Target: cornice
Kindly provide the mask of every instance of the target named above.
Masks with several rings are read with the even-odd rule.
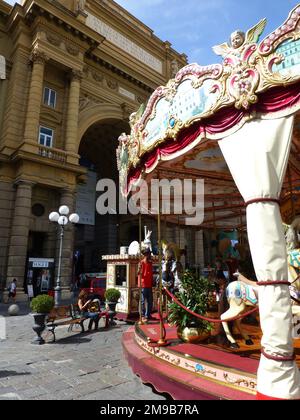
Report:
[[[153,30],[143,23],[121,6],[114,1],[112,0],[100,0],[102,4],[97,0],[93,3],[104,9],[110,14],[112,14],[120,21],[124,22],[124,18],[126,19],[128,24],[132,24],[132,23],[136,25],[135,28],[145,35],[145,34],[151,37],[153,33]]]
[[[112,0],[103,0],[99,1],[95,0],[93,2],[93,7],[89,7],[90,10],[97,10],[97,8],[101,8],[107,16],[113,16],[118,25],[123,27],[126,26],[126,32],[131,34],[133,40],[137,38],[140,35],[145,42],[151,46],[151,50],[155,52],[162,59],[164,59],[165,49],[165,41],[163,41],[155,35],[153,30],[143,23],[121,6]],[[182,66],[187,63],[184,60],[183,54],[179,53],[172,48],[170,50],[177,60],[183,60]],[[168,42],[169,46],[172,44]]]
[[[148,93],[152,93],[154,89],[150,86],[142,82],[136,78],[130,75],[123,70],[120,69],[107,61],[91,53],[86,55],[88,59],[92,60],[98,64],[102,67],[116,74],[132,83],[146,91]]]
[[[85,42],[89,46],[89,50],[98,47],[103,42],[104,37],[96,33],[85,25],[85,24],[76,19],[76,15],[54,0],[51,2],[47,2],[43,0],[25,3],[23,7],[16,5],[9,18],[7,30],[11,30],[22,18],[28,26],[32,25],[37,17],[44,16],[47,20],[52,21],[55,25],[64,29],[68,33],[70,33],[74,36]]]
[[[13,6],[3,1],[1,1],[0,6],[0,15],[2,15],[7,17],[11,12],[13,8]]]

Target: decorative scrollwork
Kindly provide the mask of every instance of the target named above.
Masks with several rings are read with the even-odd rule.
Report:
[[[224,376],[225,381],[231,384],[240,386],[242,385],[247,388],[254,389],[256,389],[256,382],[243,378],[234,379],[229,377],[228,373],[224,373],[223,378]]]
[[[81,81],[83,77],[83,72],[79,70],[73,69],[72,68],[71,74],[72,80]]]
[[[36,48],[32,51],[32,52],[30,56],[30,61],[34,63],[43,64],[49,60],[49,57],[43,52]]]
[[[46,37],[47,39],[52,45],[57,46],[59,47],[62,42],[62,38],[57,35],[47,32],[46,33]]]
[[[66,44],[66,48],[67,52],[73,56],[77,56],[79,53],[79,48],[76,46],[70,44]]]

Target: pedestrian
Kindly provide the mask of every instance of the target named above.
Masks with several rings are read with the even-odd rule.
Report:
[[[84,290],[83,290],[79,293],[78,300],[78,306],[81,312],[82,316],[86,318],[90,318],[90,320],[88,326],[88,330],[91,330],[92,328],[93,323],[95,323],[95,330],[99,329],[98,328],[99,318],[99,312],[93,312],[91,311],[92,299],[88,299],[88,293]]]
[[[142,317],[142,321],[146,323],[150,320],[153,319],[151,315],[153,303],[152,287],[153,283],[153,265],[151,257],[151,252],[148,248],[142,251],[143,257],[139,265],[138,274],[138,286],[142,288],[141,295]]]
[[[11,298],[14,304],[16,301],[16,296],[17,280],[14,278],[12,282],[10,284],[7,290],[8,290],[8,295],[6,303],[10,303],[9,302]]]

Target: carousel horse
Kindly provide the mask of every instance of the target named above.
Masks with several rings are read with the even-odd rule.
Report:
[[[152,248],[151,237],[152,231],[146,229],[146,226],[145,229],[145,238],[143,242],[142,243],[142,249],[149,249],[152,255]]]
[[[284,224],[286,245],[287,247],[288,272],[290,285],[291,304],[292,314],[296,316],[300,316],[300,237],[300,216],[293,221],[291,225]],[[221,320],[231,318],[240,315],[248,306],[253,307],[258,306],[258,287],[255,282],[251,281],[238,272],[234,274],[238,277],[238,280],[230,283],[226,289],[226,294],[229,305],[229,309],[221,315]],[[222,322],[223,327],[231,348],[239,348],[229,329],[227,322]],[[241,320],[236,320],[235,322],[238,329],[248,346],[254,344],[247,334],[244,333],[241,327]]]
[[[226,295],[229,305],[229,309],[221,315],[221,320],[236,317],[243,313],[247,307],[256,307],[258,304],[258,286],[255,282],[248,279],[240,273],[234,273],[239,279],[230,283],[226,289]],[[300,290],[295,283],[293,287],[294,289],[292,293],[290,285],[292,315],[300,316],[300,305],[293,300],[293,296],[297,296],[300,297]],[[229,329],[228,323],[224,321],[222,323],[226,336],[230,343],[230,348],[239,348],[239,346],[233,337]],[[252,346],[253,342],[251,339],[241,328],[241,319],[234,321],[240,333],[245,341],[245,344]]]
[[[221,320],[232,318],[240,315],[248,307],[254,307],[258,305],[258,287],[255,282],[249,280],[240,273],[234,273],[238,278],[238,280],[231,282],[226,288],[226,295],[229,306],[229,309],[221,315]],[[222,323],[226,336],[230,343],[230,348],[240,348],[236,341],[233,337],[229,329],[228,323],[224,321]],[[247,334],[242,330],[241,325],[241,319],[234,321],[240,333],[244,339],[247,345],[251,345],[254,343]]]
[[[179,260],[180,251],[178,247],[175,243],[170,242],[162,241],[162,286],[174,291],[174,289],[179,289],[181,282],[182,266]]]

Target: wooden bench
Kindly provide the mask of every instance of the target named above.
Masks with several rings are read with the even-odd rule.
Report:
[[[81,329],[81,333],[85,331],[84,326],[84,321],[91,318],[83,317],[77,304],[70,304],[72,305],[67,305],[55,307],[52,309],[48,316],[46,324],[47,329],[53,334],[53,342],[57,341],[56,340],[55,333],[55,328],[59,326],[69,325],[68,331],[72,330],[73,325],[80,325]],[[94,308],[93,312],[98,313],[99,319],[104,316],[106,318],[105,327],[108,327],[109,322],[108,321],[109,319],[107,311],[102,311],[99,307],[95,306],[95,302],[93,302]]]

